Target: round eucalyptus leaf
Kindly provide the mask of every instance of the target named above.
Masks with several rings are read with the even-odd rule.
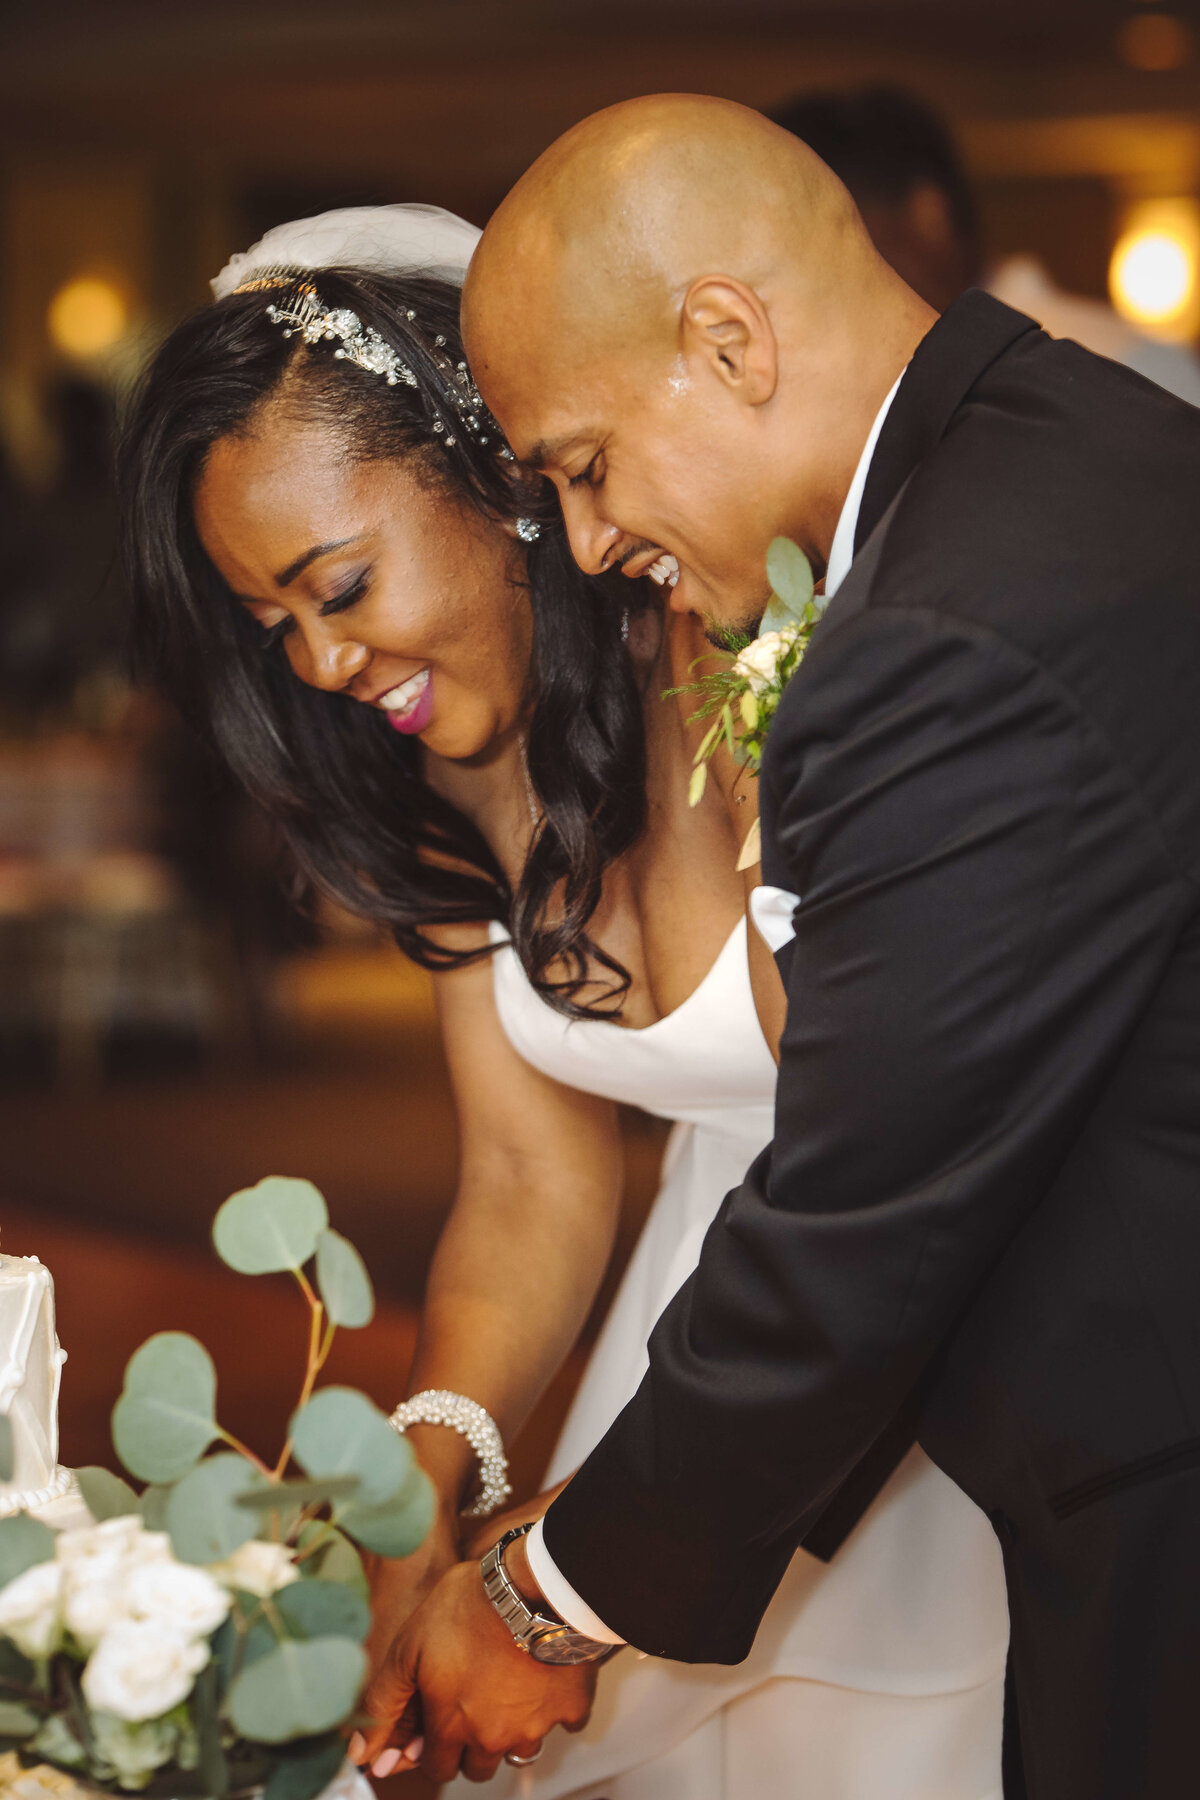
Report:
[[[799,621],[787,603],[773,596],[769,602],[761,620],[761,634],[795,629]]]
[[[140,1508],[143,1526],[146,1530],[163,1532],[167,1530],[166,1513],[167,1502],[171,1491],[169,1487],[162,1485],[150,1485],[144,1489],[141,1497]]]
[[[314,1800],[333,1780],[345,1759],[346,1747],[344,1739],[339,1735],[310,1746],[293,1755],[284,1755],[277,1761],[264,1789],[263,1800]]]
[[[811,566],[803,550],[792,540],[784,536],[777,536],[770,543],[767,554],[767,573],[773,593],[791,611],[793,623],[802,619],[805,608],[812,599],[814,584]]]
[[[275,1649],[242,1669],[227,1695],[227,1713],[236,1730],[245,1737],[265,1743],[281,1743],[299,1737],[309,1737],[342,1723],[354,1709],[366,1672],[366,1656],[361,1646],[342,1636],[326,1636],[305,1641],[283,1640]]]
[[[318,1238],[316,1252],[316,1271],[319,1290],[330,1321],[337,1326],[356,1329],[369,1325],[374,1313],[374,1294],[368,1273],[359,1252],[344,1236],[327,1227]]]
[[[7,1413],[0,1413],[0,1481],[11,1482],[14,1472],[14,1451],[11,1421]]]
[[[42,1714],[19,1702],[0,1698],[0,1739],[23,1740],[33,1735],[42,1723]]]
[[[317,1478],[340,1475],[356,1475],[361,1483],[354,1502],[369,1508],[379,1505],[401,1492],[415,1461],[408,1442],[389,1425],[386,1417],[366,1396],[351,1388],[335,1386],[320,1389],[292,1418],[291,1433],[295,1458],[310,1476]]]
[[[28,1514],[23,1512],[0,1519],[0,1589],[37,1563],[53,1560],[55,1553],[55,1533],[48,1527]]]
[[[150,1338],[135,1353],[126,1367],[124,1390],[114,1409],[112,1423],[114,1445],[122,1462],[138,1479],[163,1484],[177,1480],[193,1466],[218,1433],[215,1417],[216,1373],[207,1351],[193,1336],[177,1332],[162,1332]]]
[[[298,1550],[305,1553],[299,1565],[302,1578],[333,1581],[352,1588],[366,1602],[369,1598],[369,1586],[360,1555],[351,1541],[339,1530],[323,1521],[313,1521],[303,1526],[297,1541]]]
[[[329,1221],[326,1204],[318,1189],[305,1179],[271,1176],[229,1197],[218,1210],[213,1225],[213,1240],[218,1253],[226,1264],[240,1273],[255,1274],[298,1269],[314,1255],[319,1237]]]
[[[370,1609],[362,1596],[351,1587],[329,1579],[315,1579],[293,1583],[276,1593],[274,1604],[290,1635],[305,1639],[327,1636],[344,1636],[360,1643],[366,1637],[370,1624]]]
[[[175,1556],[184,1563],[205,1564],[223,1560],[256,1535],[257,1516],[236,1501],[247,1489],[256,1474],[237,1453],[223,1453],[200,1462],[171,1489],[166,1504],[166,1526]]]
[[[76,1475],[83,1500],[95,1521],[99,1523],[109,1518],[126,1516],[139,1513],[141,1504],[134,1490],[120,1478],[103,1467],[89,1466],[77,1470]]]
[[[339,1525],[366,1549],[382,1556],[401,1558],[412,1554],[424,1541],[433,1525],[436,1512],[436,1498],[432,1484],[422,1470],[414,1468],[409,1481],[397,1496],[381,1506],[372,1509],[353,1502],[335,1512]]]

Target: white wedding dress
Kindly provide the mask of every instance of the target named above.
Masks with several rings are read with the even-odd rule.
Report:
[[[957,1800],[1001,1800],[1000,1747],[1007,1616],[1000,1551],[984,1514],[918,1449],[913,1449],[829,1566],[799,1551],[768,1610],[749,1659],[736,1667],[681,1665],[622,1651],[601,1673],[594,1716],[583,1734],[553,1733],[539,1762],[527,1770],[502,1769],[490,1792],[517,1800]],[[506,943],[494,957],[495,996],[505,1033],[526,1060],[564,1084],[612,1097],[674,1120],[658,1196],[583,1379],[547,1476],[552,1483],[576,1468],[632,1395],[646,1367],[646,1341],[656,1319],[697,1262],[703,1236],[721,1201],[772,1134],[776,1069],[759,1028],[751,993],[744,922],[738,925],[700,987],[675,1012],[642,1030],[563,1018],[538,998]]]

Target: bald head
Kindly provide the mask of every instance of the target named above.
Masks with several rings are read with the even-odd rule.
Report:
[[[549,148],[506,197],[485,230],[464,286],[463,325],[473,372],[518,455],[547,470],[562,493],[574,550],[586,568],[621,563],[638,574],[642,547],[684,557],[650,516],[615,518],[594,502],[591,537],[571,524],[583,477],[595,494],[633,474],[631,451],[637,442],[642,488],[673,484],[682,530],[687,512],[711,507],[705,482],[681,483],[684,463],[755,470],[760,487],[763,461],[786,455],[789,435],[819,429],[828,447],[826,487],[849,481],[858,453],[842,468],[861,423],[861,437],[914,343],[913,297],[877,256],[845,187],[807,147],[754,111],[720,99],[669,94],[626,102],[585,119]],[[710,554],[690,572],[690,604],[722,616],[714,587],[722,557]],[[760,496],[758,519],[727,506],[723,533],[755,543],[782,499]],[[810,493],[809,517],[776,517],[766,539],[787,527],[820,556],[822,497]],[[748,568],[736,577],[746,599]],[[752,585],[766,595],[761,571]]]
[[[672,304],[697,277],[716,272],[739,276],[757,287],[770,287],[784,274],[824,285],[834,263],[875,258],[845,187],[805,145],[755,111],[721,99],[666,94],[623,103],[585,119],[552,145],[515,186],[490,220],[467,275],[463,315],[475,357],[490,362],[492,345],[545,342],[542,328],[548,317],[568,323],[576,348],[581,327],[590,339],[645,337],[674,324]]]

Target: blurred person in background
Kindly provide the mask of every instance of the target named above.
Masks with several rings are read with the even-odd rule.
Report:
[[[376,1671],[414,1608],[475,1542],[476,1450],[440,1419],[467,1424],[481,1443],[510,1442],[581,1331],[611,1250],[623,1177],[616,1103],[633,1103],[678,1122],[654,1208],[591,1360],[547,1477],[560,1487],[637,1389],[657,1315],[689,1275],[721,1198],[770,1136],[782,989],[765,943],[747,928],[738,853],[758,800],[730,758],[691,809],[694,698],[663,702],[706,646],[699,620],[660,607],[676,570],[650,546],[623,562],[627,581],[581,575],[550,496],[539,513],[467,374],[458,328],[459,282],[477,233],[431,208],[356,209],[277,229],[217,278],[217,303],[179,327],[155,358],[131,420],[124,456],[128,551],[140,638],[168,691],[283,828],[309,881],[431,967],[460,1121],[461,1180],[432,1270],[404,1422],[440,1497],[436,1526],[415,1557],[375,1569]],[[435,1779],[498,1775],[500,1791],[536,1799],[686,1793],[690,1800],[785,1800],[800,1779],[823,1800],[992,1800],[998,1795],[1006,1619],[999,1554],[987,1519],[916,1449],[883,1488],[834,1565],[798,1550],[751,1657],[721,1672],[625,1654],[603,1671],[593,1723],[540,1755],[538,1734],[422,1764]],[[555,1672],[555,1715],[585,1725],[604,1642]],[[411,1732],[375,1757],[380,1776],[423,1757]],[[488,1508],[503,1498],[494,1464]]]
[[[1014,255],[991,267],[985,265],[976,201],[959,152],[946,123],[917,96],[887,86],[848,90],[818,90],[798,94],[771,113],[775,121],[811,147],[844,182],[856,202],[877,249],[915,291],[941,313],[968,287],[983,287],[1001,301],[1035,318],[1052,337],[1073,339],[1094,352],[1125,364],[1190,403],[1200,405],[1200,359],[1187,346],[1166,343],[1134,330],[1107,302],[1063,291],[1034,256]]]

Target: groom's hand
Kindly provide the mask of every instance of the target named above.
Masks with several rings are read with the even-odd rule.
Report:
[[[507,1752],[531,1757],[555,1724],[579,1731],[590,1715],[597,1675],[595,1664],[553,1668],[539,1663],[518,1647],[485,1595],[478,1563],[468,1562],[451,1567],[401,1631],[365,1695],[365,1709],[373,1720],[360,1759],[369,1765],[390,1745],[412,1736],[403,1726],[392,1736],[398,1720],[413,1717],[413,1700],[419,1697],[424,1740],[419,1766],[434,1782],[446,1783],[460,1773],[477,1782],[491,1779]]]

